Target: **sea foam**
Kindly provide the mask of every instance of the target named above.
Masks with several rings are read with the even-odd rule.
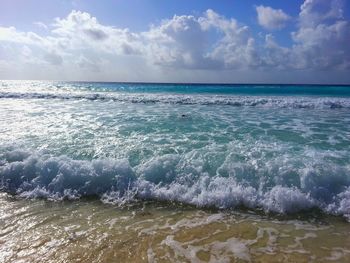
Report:
[[[237,107],[267,107],[290,108],[315,109],[350,109],[350,98],[324,97],[306,97],[258,96],[238,96],[208,95],[198,94],[194,95],[178,94],[169,94],[155,93],[151,94],[143,93],[129,93],[107,92],[98,92],[94,93],[90,92],[57,92],[53,93],[37,92],[0,92],[0,99],[43,99],[47,100],[51,99],[70,100],[106,101],[111,101],[123,103],[133,103],[152,104],[159,103],[166,104],[189,105],[223,105]]]
[[[320,209],[326,213],[341,215],[350,219],[350,182],[348,177],[349,171],[315,169],[311,171],[300,171],[301,183],[300,187],[278,184],[266,186],[261,185],[256,186],[256,182],[239,182],[235,176],[210,176],[204,172],[193,173],[193,169],[184,169],[181,174],[174,168],[178,163],[176,155],[167,155],[159,157],[155,157],[150,161],[132,168],[127,159],[120,159],[75,160],[65,156],[53,156],[47,153],[13,148],[2,152],[0,163],[0,182],[1,190],[27,198],[44,198],[52,200],[68,199],[72,200],[90,196],[98,196],[103,202],[121,205],[137,199],[156,200],[181,202],[199,207],[215,207],[221,209],[228,209],[240,206],[283,214],[288,213],[293,213],[314,208]],[[343,176],[338,176],[332,173],[343,173]],[[327,174],[323,174],[325,170]]]

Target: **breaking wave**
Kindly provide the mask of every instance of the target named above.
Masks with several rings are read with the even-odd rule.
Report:
[[[239,181],[234,175],[226,176],[216,175],[212,176],[194,167],[179,167],[179,155],[166,155],[154,158],[135,167],[131,167],[127,159],[120,159],[75,160],[65,156],[54,156],[41,152],[35,152],[13,148],[2,152],[0,156],[0,190],[27,198],[45,198],[53,200],[72,199],[77,199],[88,196],[97,196],[104,202],[122,205],[133,200],[146,199],[181,202],[199,207],[214,207],[222,209],[227,209],[239,206],[255,209],[262,209],[267,212],[286,213],[293,213],[314,208],[318,208],[327,213],[344,216],[350,221],[350,167],[335,167],[331,168],[323,167],[304,169],[299,171],[295,174],[301,182],[299,187],[275,183],[271,185],[264,186],[260,177],[260,183],[252,180]],[[272,178],[279,175],[277,174],[268,174]],[[271,173],[275,170],[271,169]]]
[[[137,94],[119,93],[114,92],[96,93],[71,92],[69,93],[31,93],[9,92],[0,92],[0,99],[50,99],[73,100],[107,101],[150,104],[158,103],[186,105],[224,105],[240,107],[240,106],[255,107],[269,107],[292,108],[319,109],[325,108],[328,109],[342,109],[340,108],[350,109],[350,98],[319,97],[315,98],[309,97],[290,97],[268,96],[264,97],[246,96],[214,95],[198,95],[170,94],[153,94],[141,93]]]

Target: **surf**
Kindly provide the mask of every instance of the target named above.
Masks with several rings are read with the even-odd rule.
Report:
[[[299,173],[300,187],[289,186],[284,182],[274,182],[268,185],[261,182],[245,180],[240,181],[234,176],[210,175],[203,171],[195,173],[191,170],[201,171],[201,167],[180,166],[181,156],[170,155],[153,158],[148,162],[133,168],[127,160],[107,159],[85,160],[75,160],[66,156],[55,156],[43,153],[17,149],[13,149],[2,153],[0,163],[0,184],[1,190],[25,198],[43,198],[56,201],[63,200],[74,200],[86,197],[97,196],[102,202],[114,204],[123,204],[139,200],[152,200],[178,202],[201,207],[214,207],[218,209],[230,209],[242,206],[248,208],[283,214],[295,213],[316,208],[330,214],[343,216],[350,219],[350,179],[346,176],[349,172],[348,168],[326,167],[318,168],[300,169]],[[274,178],[280,174],[268,174],[269,178]],[[264,178],[254,178],[263,181]],[[250,176],[246,170],[245,175]]]

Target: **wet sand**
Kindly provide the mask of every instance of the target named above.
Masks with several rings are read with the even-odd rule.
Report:
[[[340,217],[310,216],[303,218],[297,215],[286,217],[253,213],[246,211],[217,211],[202,210],[177,204],[146,202],[142,202],[123,207],[104,204],[97,200],[88,200],[56,202],[41,200],[23,200],[1,193],[0,202],[0,262],[350,262],[350,224]]]

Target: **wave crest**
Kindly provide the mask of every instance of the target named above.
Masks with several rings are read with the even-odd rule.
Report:
[[[144,94],[108,93],[84,93],[80,92],[60,93],[30,93],[8,92],[0,92],[0,99],[50,99],[73,100],[107,101],[134,103],[153,104],[157,103],[187,105],[224,105],[238,107],[268,107],[291,108],[318,109],[326,108],[331,109],[350,109],[350,98],[332,98],[328,97],[323,98],[299,97],[280,97],[276,96],[260,97],[251,96],[209,95],[192,95],[170,94]]]
[[[255,187],[247,183],[239,183],[233,176],[223,177],[217,175],[212,177],[205,173],[195,176],[189,174],[175,174],[175,167],[178,161],[176,156],[165,156],[156,158],[138,167],[131,167],[127,160],[105,159],[89,160],[75,160],[65,156],[52,156],[48,154],[15,149],[6,151],[1,155],[0,168],[0,186],[1,190],[27,198],[44,198],[56,200],[69,199],[76,199],[87,196],[98,196],[104,202],[122,205],[134,199],[150,199],[181,202],[201,207],[213,207],[225,209],[241,206],[279,213],[294,213],[299,211],[317,207],[327,213],[342,215],[350,219],[350,189],[348,180],[342,179],[336,183],[337,187],[329,187],[328,192],[313,192],[318,186],[321,190],[326,183],[319,175],[313,176],[311,172],[305,174],[318,179],[309,182],[300,188],[275,185],[265,188]]]

